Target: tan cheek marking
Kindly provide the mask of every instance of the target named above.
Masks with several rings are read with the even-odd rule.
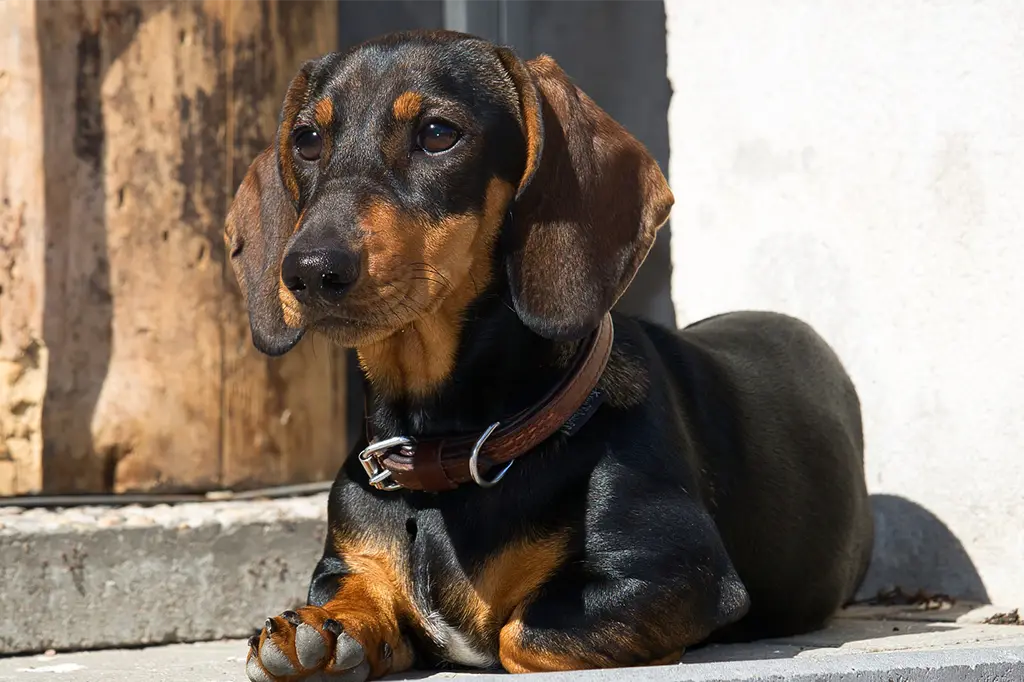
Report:
[[[426,226],[425,222],[400,212],[397,208],[383,201],[373,201],[362,217],[361,224],[366,235],[365,240],[368,273],[373,280],[388,281],[393,277],[396,266],[422,260],[422,247]]]
[[[431,264],[446,275],[453,284],[459,285],[453,295],[457,300],[458,313],[490,283],[493,268],[492,257],[493,248],[514,190],[509,183],[493,178],[487,188],[482,214],[453,216],[442,221],[429,232],[424,244],[424,261]]]
[[[394,117],[400,121],[411,121],[420,113],[422,106],[422,96],[418,93],[411,91],[406,91],[401,94],[393,103],[392,109]]]
[[[333,119],[333,102],[329,97],[325,97],[317,102],[314,109],[314,119],[321,129],[329,127]]]
[[[382,202],[372,205],[364,216],[369,275],[376,280],[389,282],[397,264],[426,263],[437,272],[431,273],[421,270],[410,274],[424,279],[408,280],[409,305],[419,317],[408,320],[405,328],[381,341],[357,348],[361,363],[371,382],[386,393],[424,395],[434,390],[450,373],[454,365],[464,309],[489,283],[493,272],[492,250],[514,189],[509,183],[495,179],[489,184],[482,214],[455,215],[434,223],[401,213],[391,206]]]
[[[306,210],[305,206],[300,213],[293,228],[292,233],[293,235],[298,232],[303,222],[304,217]]]
[[[283,320],[288,327],[295,328],[301,327],[303,323],[299,306],[294,297],[279,277],[279,284],[278,295],[282,310]]]

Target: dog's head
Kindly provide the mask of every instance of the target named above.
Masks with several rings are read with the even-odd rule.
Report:
[[[273,356],[291,349],[307,329],[325,332],[343,344],[358,347],[387,337],[420,319],[442,313],[456,316],[496,277],[506,277],[513,307],[524,323],[542,337],[576,340],[591,331],[629,285],[674,202],[664,176],[646,149],[575,86],[551,58],[543,57],[524,63],[509,50],[469,36],[448,32],[394,34],[305,64],[291,83],[283,106],[277,140],[253,162],[229,212],[226,235],[232,266],[247,298],[254,344]]]

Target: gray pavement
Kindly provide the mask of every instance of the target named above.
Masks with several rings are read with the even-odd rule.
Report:
[[[642,682],[758,682],[771,680],[845,682],[968,682],[973,681],[1024,682],[1024,627],[1011,625],[987,625],[981,622],[993,609],[953,611],[942,614],[883,608],[852,609],[823,631],[798,637],[738,645],[707,646],[687,653],[680,665],[549,675],[543,679],[577,682],[608,682],[627,679]],[[243,668],[246,645],[243,639],[193,644],[179,644],[146,648],[25,656],[0,659],[0,681],[107,682],[246,682]],[[468,682],[486,682],[500,674],[445,671],[402,676],[398,679],[446,680],[453,678],[473,678]]]

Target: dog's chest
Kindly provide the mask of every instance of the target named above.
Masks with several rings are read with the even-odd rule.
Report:
[[[463,544],[435,526],[435,533],[421,532],[413,543],[410,565],[416,605],[426,625],[427,633],[443,658],[451,662],[472,667],[490,667],[497,663],[499,633],[517,609],[547,581],[566,560],[568,531],[526,537],[508,537],[481,552],[480,542]]]
[[[470,667],[485,668],[492,666],[495,662],[494,656],[473,643],[471,636],[450,624],[445,619],[439,612],[434,611],[427,614],[425,618],[429,628],[428,633],[444,659],[450,662]]]
[[[415,606],[428,636],[439,655],[448,662],[471,667],[486,668],[497,664],[493,653],[497,645],[488,640],[496,636],[479,616],[481,605],[473,598],[477,594],[472,576],[466,574],[449,540],[426,531],[420,533],[414,542],[410,556],[410,567]]]

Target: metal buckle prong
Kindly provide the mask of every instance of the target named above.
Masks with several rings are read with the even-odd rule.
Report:
[[[469,464],[469,468],[471,476],[475,483],[483,488],[490,488],[497,484],[505,475],[509,470],[514,462],[514,460],[509,461],[505,466],[495,477],[488,481],[482,478],[479,471],[479,454],[482,447],[485,442],[493,432],[500,424],[500,422],[495,422],[487,428],[478,440],[475,445],[472,452]]]
[[[411,447],[414,443],[413,439],[401,435],[370,444],[358,454],[358,458],[369,478],[369,483],[374,487],[383,491],[393,491],[401,489],[401,485],[394,482],[386,483],[391,476],[391,472],[383,466],[379,458],[379,454],[395,447]]]

